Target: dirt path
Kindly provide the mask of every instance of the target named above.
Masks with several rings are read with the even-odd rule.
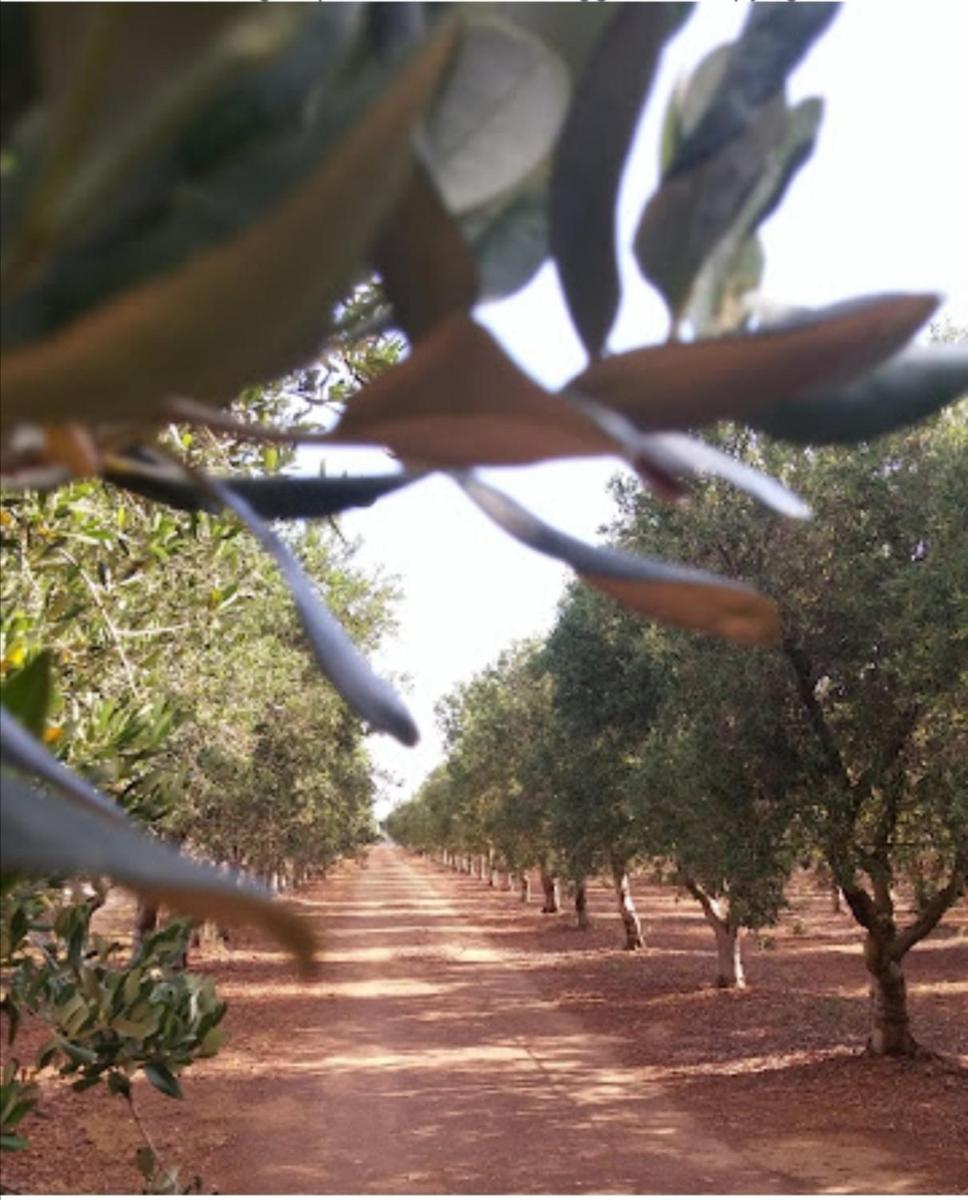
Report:
[[[223,1088],[230,1065],[242,1075],[264,1072],[256,1087],[233,1087],[231,1104],[218,1106],[209,1090],[217,1081],[198,1079],[193,1084],[195,1117],[217,1123],[219,1147],[204,1165],[206,1181],[224,1192],[456,1192],[786,1192],[798,1189],[795,1179],[757,1167],[696,1126],[658,1084],[643,1080],[634,1068],[623,1067],[609,1039],[588,1034],[575,1019],[542,999],[480,928],[452,882],[388,847],[379,847],[365,870],[354,869],[302,897],[323,923],[324,961],[322,977],[308,994],[283,981],[261,989],[267,1005],[284,993],[295,1019],[288,1029],[273,1028],[267,1011],[265,1032],[218,1071]],[[267,955],[266,971],[280,970],[274,955]],[[231,983],[219,989],[231,999]]]

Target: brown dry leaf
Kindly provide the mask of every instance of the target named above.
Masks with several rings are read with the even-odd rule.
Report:
[[[440,323],[398,367],[370,384],[353,398],[331,439],[339,443],[381,443],[408,460],[448,467],[524,464],[557,457],[620,453],[619,443],[566,398],[548,393],[519,370],[487,331],[463,314]]]
[[[905,344],[936,308],[939,297],[925,294],[890,294],[861,299],[817,311],[799,325],[690,343],[667,343],[598,360],[567,386],[623,413],[641,429],[681,429],[725,419],[745,419],[825,384],[845,381],[872,367]]]
[[[651,618],[695,631],[715,634],[741,644],[772,644],[778,640],[780,629],[779,612],[774,602],[743,583],[692,568],[646,558],[609,547],[590,546],[548,525],[508,496],[470,472],[459,479],[460,486],[479,508],[508,534],[534,550],[570,565],[584,582],[631,609]]]
[[[477,299],[479,289],[476,263],[465,242],[462,233],[450,216],[425,168],[419,162],[414,169],[410,183],[376,243],[374,264],[382,279],[385,290],[393,305],[395,317],[413,343],[420,339],[452,312],[468,312]]]
[[[779,641],[780,634],[779,612],[775,602],[743,584],[728,580],[697,584],[687,581],[658,581],[579,573],[583,581],[626,607],[659,621],[691,630],[714,634],[735,643],[747,645],[772,645]]]
[[[244,233],[172,271],[107,303],[51,337],[5,355],[2,380],[5,420],[75,418],[91,419],[158,410],[167,397],[181,393],[212,401],[228,398],[246,384],[281,374],[315,350],[328,322],[328,306],[350,276],[363,249],[406,184],[411,166],[410,131],[432,95],[451,57],[455,41],[456,22],[448,20],[301,186]]]

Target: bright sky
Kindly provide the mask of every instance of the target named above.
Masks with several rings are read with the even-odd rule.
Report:
[[[762,233],[768,262],[763,291],[770,299],[807,305],[889,290],[939,290],[947,296],[947,314],[968,321],[968,156],[965,152],[965,51],[968,46],[968,5],[961,0],[933,0],[917,7],[851,0],[791,79],[791,99],[820,94],[827,104],[818,147]],[[401,784],[386,788],[377,813],[408,797],[442,754],[432,709],[440,696],[494,659],[513,640],[547,631],[569,571],[513,542],[482,517],[448,480],[437,476],[343,519],[345,533],[363,539],[360,562],[399,577],[403,589],[398,636],[374,662],[378,669],[407,679],[403,689],[423,734],[419,747],[409,751],[386,737],[371,738],[372,757]],[[639,132],[618,206],[626,297],[609,345],[619,350],[662,339],[665,319],[659,298],[638,276],[628,249],[641,208],[657,183],[658,135],[664,104],[677,78],[714,46],[735,36],[747,4],[705,1],[668,49]],[[581,368],[584,355],[567,319],[553,270],[547,266],[523,293],[478,313],[522,366],[548,386],[563,382]],[[604,486],[618,465],[608,459],[486,473],[544,518],[575,535],[591,540],[611,513]],[[348,451],[332,455],[330,471],[394,470],[386,455]]]

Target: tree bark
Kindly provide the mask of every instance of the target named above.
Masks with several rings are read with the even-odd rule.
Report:
[[[530,902],[531,896],[531,881],[528,872],[522,872],[519,876],[519,896],[522,903],[526,903]]]
[[[589,928],[586,880],[584,878],[574,880],[574,900],[577,928],[584,931]]]
[[[158,906],[139,899],[134,920],[132,948],[132,958],[138,954],[145,939],[148,935],[156,930],[158,923]]]
[[[740,937],[741,929],[731,926],[726,922],[721,922],[715,929],[717,949],[717,967],[716,986],[722,988],[746,988],[745,973],[741,957]]]
[[[617,857],[612,857],[611,866],[619,914],[622,921],[625,937],[625,949],[631,951],[642,949],[644,945],[641,923],[637,913],[631,891],[625,863]]]
[[[502,890],[507,891],[511,891],[513,887],[513,873],[508,869],[504,874],[504,879],[502,885]]]
[[[541,913],[552,914],[560,911],[560,885],[557,877],[551,876],[543,865],[540,869],[540,875],[544,898],[544,902]]]
[[[864,947],[865,963],[870,974],[871,1030],[867,1045],[872,1054],[899,1057],[911,1056],[917,1052],[918,1046],[910,1031],[910,1024],[905,977],[900,963],[892,954],[892,938],[883,937],[876,929],[866,932]]]
[[[741,956],[740,928],[731,920],[728,901],[720,897],[712,897],[692,879],[681,877],[690,893],[698,900],[705,916],[715,935],[717,952],[717,971],[714,985],[720,988],[746,988],[745,973]]]
[[[832,881],[830,885],[830,911],[835,914],[839,914],[842,910],[840,889],[836,881]]]

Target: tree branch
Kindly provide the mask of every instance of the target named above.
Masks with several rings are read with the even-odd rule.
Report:
[[[916,921],[906,928],[895,938],[891,947],[891,956],[894,961],[898,961],[918,942],[928,935],[937,925],[945,913],[960,897],[965,891],[968,880],[968,847],[963,847],[958,851],[947,885],[938,892],[924,908]]]

